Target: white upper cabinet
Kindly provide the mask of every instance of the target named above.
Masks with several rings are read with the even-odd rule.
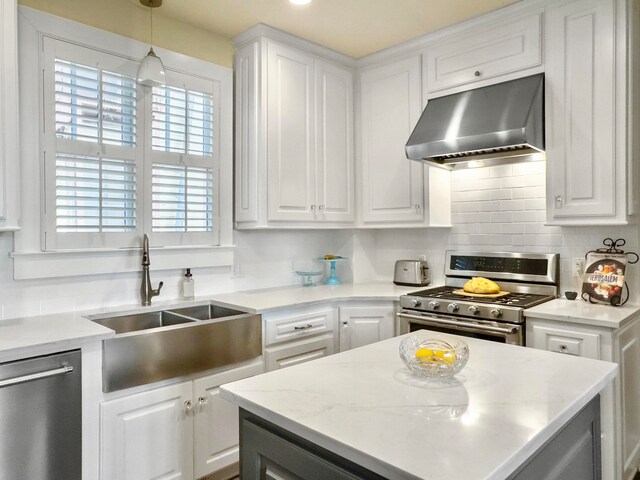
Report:
[[[353,60],[329,50],[325,59],[323,49],[264,26],[258,26],[237,39],[236,69],[236,228],[301,227],[352,226],[355,218],[353,136]]]
[[[19,217],[18,186],[19,145],[18,126],[18,98],[17,25],[17,5],[15,0],[1,0],[0,5],[0,231],[17,230]]]
[[[316,60],[315,65],[316,78],[315,82],[316,100],[316,182],[317,220],[329,222],[353,222],[355,218],[353,131],[353,73],[328,62]]]
[[[499,25],[487,25],[443,40],[428,47],[425,52],[425,78],[429,94],[478,81],[490,79],[541,65],[542,59],[541,33],[542,29],[542,16],[539,12],[534,15],[508,22],[501,20]]]
[[[422,108],[421,93],[421,56],[419,54],[367,68],[360,73],[361,143],[361,176],[362,186],[360,194],[362,221],[366,223],[423,223],[425,219],[424,208],[424,183],[423,164],[406,159],[405,145],[420,116]]]
[[[289,47],[269,41],[267,45],[267,140],[268,220],[308,221],[315,221],[315,143],[314,60],[312,56]]]
[[[584,225],[625,224],[633,208],[633,177],[631,152],[628,148],[630,95],[627,83],[627,27],[626,0],[578,0],[551,4],[547,9],[545,37],[547,190],[547,223],[558,225]]]

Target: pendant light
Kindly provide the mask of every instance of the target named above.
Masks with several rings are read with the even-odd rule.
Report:
[[[137,81],[140,84],[148,86],[153,86],[165,84],[165,71],[164,66],[160,58],[155,53],[152,46],[153,40],[153,26],[152,13],[153,9],[162,6],[162,0],[140,0],[140,3],[150,9],[150,49],[148,53],[144,58],[141,63],[138,70]]]

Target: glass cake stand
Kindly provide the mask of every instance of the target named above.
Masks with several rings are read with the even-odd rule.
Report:
[[[336,263],[347,261],[348,259],[344,257],[335,257],[337,258],[330,259],[318,258],[317,261],[328,263],[330,264],[330,273],[324,283],[327,285],[339,285],[343,283],[340,280],[336,275]]]

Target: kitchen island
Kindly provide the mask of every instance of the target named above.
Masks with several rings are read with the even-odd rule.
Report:
[[[401,337],[391,339],[304,364],[221,386],[222,396],[242,408],[241,468],[256,464],[256,440],[267,446],[279,445],[276,451],[292,448],[283,458],[291,459],[304,469],[317,459],[329,469],[334,465],[356,476],[339,478],[374,478],[373,474],[390,479],[482,479],[537,478],[525,476],[515,477],[527,465],[537,466],[530,461],[543,451],[555,453],[537,460],[538,464],[551,465],[568,452],[580,462],[587,461],[586,471],[599,468],[599,458],[588,460],[591,451],[599,453],[598,393],[617,375],[617,365],[610,363],[467,338],[471,356],[466,367],[449,385],[433,385],[409,375],[397,353]],[[266,458],[264,467],[285,478],[289,477],[286,465],[278,465],[276,460]],[[245,480],[259,478],[243,471]],[[543,449],[551,443],[553,448]]]

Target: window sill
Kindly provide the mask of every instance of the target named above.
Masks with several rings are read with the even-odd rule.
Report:
[[[11,252],[10,256],[14,263],[14,279],[19,280],[108,274],[141,271],[141,248],[131,249],[114,249],[29,252]],[[151,260],[151,267],[154,271],[192,267],[213,267],[233,265],[234,245],[220,246],[175,247],[151,248],[150,254]]]

